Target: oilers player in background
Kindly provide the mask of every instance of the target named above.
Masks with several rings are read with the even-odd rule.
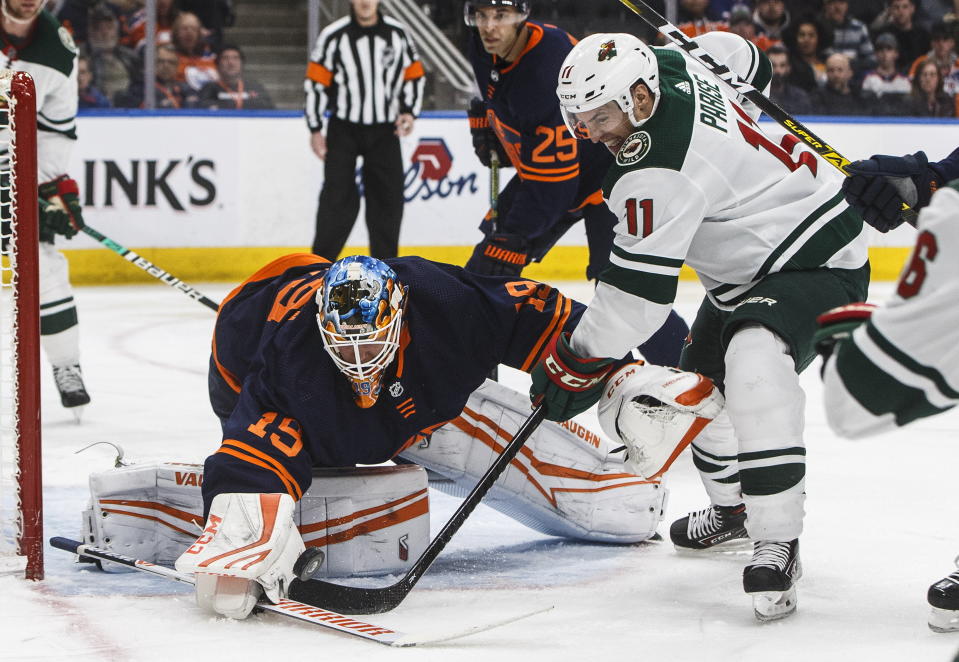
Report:
[[[41,344],[50,363],[63,407],[78,408],[91,402],[81,376],[78,317],[70,282],[67,259],[55,246],[55,234],[70,239],[84,227],[77,183],[65,172],[76,140],[75,118],[78,104],[77,71],[77,49],[69,33],[50,12],[44,10],[45,0],[0,0],[2,30],[0,34],[0,68],[27,72],[34,80],[37,103],[37,161],[39,188],[39,247]],[[10,214],[5,205],[0,216]],[[5,162],[8,158],[5,151],[0,157]]]
[[[566,128],[555,94],[554,84],[562,62],[577,40],[556,26],[529,21],[530,4],[529,0],[467,0],[464,5],[464,19],[473,29],[467,51],[482,98],[473,99],[468,112],[474,148],[481,163],[490,168],[493,153],[502,166],[512,166],[517,172],[498,197],[495,221],[489,213],[479,226],[484,236],[464,267],[475,274],[519,276],[526,264],[541,260],[573,223],[584,222],[590,257],[585,276],[594,281],[608,264],[616,220],[602,197],[602,181],[613,160],[604,146],[574,139]],[[659,331],[639,350],[649,362],[664,365],[677,365],[682,343],[689,331],[685,322],[673,310]]]
[[[271,262],[234,290],[222,302],[215,327],[209,377],[210,400],[223,429],[222,446],[206,460],[202,488],[207,531],[176,561],[178,570],[197,573],[197,602],[217,612],[241,619],[249,613],[262,590],[273,601],[282,596],[304,543],[291,518],[294,505],[311,485],[316,467],[343,468],[385,462],[398,454],[445,477],[451,493],[465,494],[485,471],[514,427],[531,413],[527,397],[483,377],[499,362],[528,372],[562,332],[573,328],[586,308],[547,285],[532,280],[477,276],[457,267],[408,256],[381,261],[365,256],[349,256],[332,264],[317,255],[296,254]],[[651,468],[649,480],[631,471],[614,443],[598,438],[589,442],[556,423],[544,423],[536,430],[512,466],[495,484],[486,502],[541,532],[610,543],[633,543],[651,538],[663,514],[665,493]],[[719,413],[722,398],[705,378],[651,365],[639,392],[669,384],[673,396],[694,389],[682,400],[708,418]],[[635,391],[624,373],[620,391]],[[242,570],[235,561],[247,558]]]

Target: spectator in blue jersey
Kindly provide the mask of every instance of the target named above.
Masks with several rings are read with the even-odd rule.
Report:
[[[833,52],[842,53],[849,58],[854,71],[858,73],[870,68],[875,64],[875,56],[873,44],[866,26],[850,14],[848,0],[825,0],[822,15],[825,26],[833,31],[832,46]]]
[[[489,168],[494,153],[502,165],[515,167],[516,172],[500,195],[494,217],[490,212],[479,226],[484,235],[464,268],[477,274],[519,276],[527,264],[541,260],[565,232],[582,219],[590,252],[586,276],[593,280],[607,266],[617,219],[602,199],[602,181],[613,159],[603,146],[573,139],[564,123],[555,94],[555,79],[564,58],[576,40],[558,27],[527,20],[530,3],[524,0],[468,0],[465,4],[466,23],[473,28],[468,53],[482,98],[473,101],[469,111],[474,148],[481,163]],[[674,312],[649,344],[668,350],[649,358],[652,362],[675,366],[688,327]]]

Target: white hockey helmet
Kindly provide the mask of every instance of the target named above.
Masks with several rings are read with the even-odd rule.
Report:
[[[557,91],[564,120],[572,135],[582,139],[589,138],[587,129],[576,117],[577,113],[596,109],[614,100],[633,125],[639,128],[648,118],[637,120],[633,113],[632,88],[641,81],[648,87],[653,97],[652,117],[660,100],[658,63],[651,49],[637,37],[622,33],[597,33],[584,38],[569,52],[560,69]]]

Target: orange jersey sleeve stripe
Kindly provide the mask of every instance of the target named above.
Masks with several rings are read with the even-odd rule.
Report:
[[[422,440],[433,432],[447,423],[449,421],[444,421],[423,429],[418,433],[412,436],[394,453],[393,457],[395,457],[414,444]]]
[[[540,175],[535,175],[529,174],[522,170],[519,173],[523,180],[531,181],[554,182],[566,181],[577,178],[579,174],[578,169],[577,171],[567,175],[553,177],[549,177]]]
[[[550,338],[561,329],[569,317],[572,309],[571,300],[558,293],[558,298],[555,305],[553,318],[528,355],[521,368],[524,372],[529,372],[549,338]]]
[[[534,174],[555,175],[578,172],[580,167],[578,163],[567,166],[552,168],[539,168],[523,163],[522,168],[524,172],[528,172]]]
[[[302,491],[296,481],[283,466],[274,459],[262,452],[242,442],[232,439],[226,439],[216,452],[227,454],[268,470],[275,474],[280,479],[290,496],[297,500],[301,499]]]
[[[307,78],[324,86],[329,87],[333,80],[333,72],[316,62],[309,62],[307,67],[306,76]]]
[[[419,79],[425,75],[425,71],[421,61],[417,60],[410,64],[404,71],[404,81]]]
[[[215,452],[226,454],[268,470],[278,474],[277,475],[283,483],[287,493],[296,498],[292,486],[279,474],[271,467],[267,464],[234,449],[226,447],[221,447]]]
[[[273,471],[284,477],[294,487],[294,493],[290,493],[296,501],[302,497],[302,492],[297,481],[281,463],[267,454],[246,443],[233,439],[226,439],[223,443],[250,454],[269,464]]]

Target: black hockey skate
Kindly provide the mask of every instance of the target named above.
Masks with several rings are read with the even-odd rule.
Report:
[[[932,608],[928,623],[930,629],[936,632],[952,632],[959,631],[959,568],[946,577],[933,584],[928,590],[927,599]],[[955,562],[959,567],[959,556]]]
[[[79,363],[65,366],[53,366],[54,379],[59,392],[62,406],[66,408],[74,408],[88,404],[91,400],[86,390],[82,377],[82,373]]]
[[[702,510],[691,512],[687,516],[673,522],[670,528],[670,538],[678,550],[705,550],[718,547],[721,549],[744,548],[744,541],[748,537],[745,527],[746,514],[744,504],[736,506],[710,506]]]
[[[796,611],[797,603],[795,582],[803,575],[799,555],[798,538],[788,542],[777,542],[761,541],[755,542],[752,559],[743,571],[743,586],[746,593],[752,595],[754,610],[757,619],[764,622],[785,618]]]

